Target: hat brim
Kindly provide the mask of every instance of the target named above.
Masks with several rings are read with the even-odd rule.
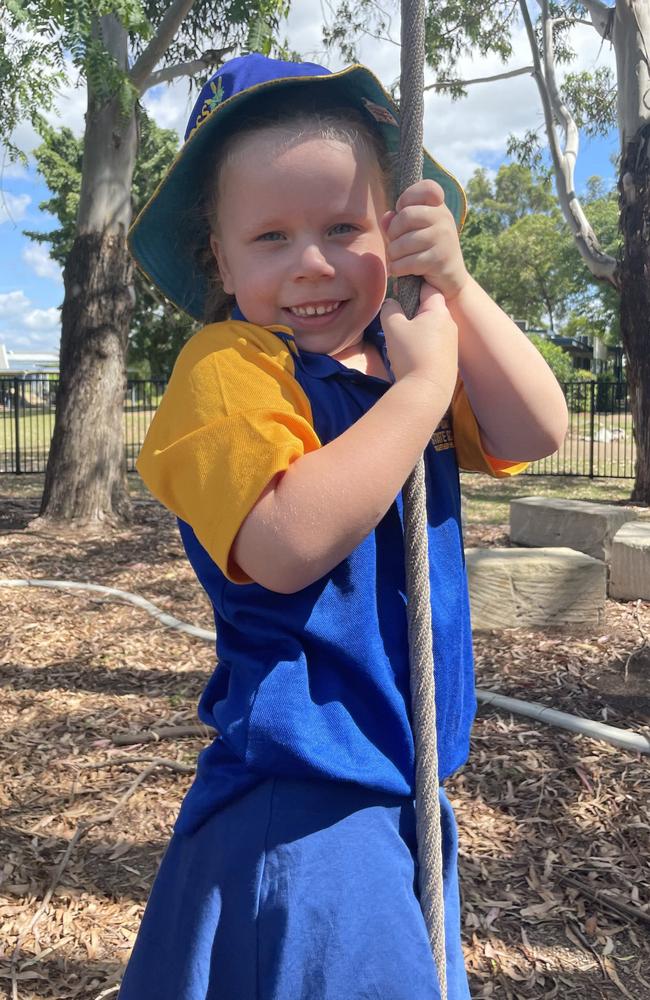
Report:
[[[216,106],[187,139],[154,193],[133,223],[128,236],[129,247],[138,266],[169,300],[198,321],[203,319],[207,285],[195,258],[196,248],[209,243],[208,223],[201,221],[197,212],[197,179],[204,175],[219,131],[237,114],[241,114],[243,105],[263,92],[282,89],[319,88],[341,103],[364,110],[370,114],[381,133],[390,154],[399,153],[399,109],[374,75],[363,66],[355,65],[336,73],[279,78],[264,82],[237,93]],[[466,214],[466,198],[460,183],[427,152],[423,149],[423,176],[439,183],[444,191],[446,204],[461,230]]]

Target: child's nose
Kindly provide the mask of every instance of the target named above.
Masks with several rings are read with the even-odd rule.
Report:
[[[327,276],[333,276],[335,272],[334,266],[330,263],[322,247],[316,241],[304,246],[299,256],[297,272],[297,277],[305,277],[309,278]]]

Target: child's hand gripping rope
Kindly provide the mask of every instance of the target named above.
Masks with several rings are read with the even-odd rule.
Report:
[[[447,308],[443,294],[424,281],[421,289],[419,310],[413,319],[408,320],[399,304],[393,299],[386,299],[381,311],[381,320],[393,372],[398,382],[407,378],[427,381],[439,391],[439,398],[450,401],[456,383],[458,364],[458,335],[457,328]]]
[[[386,213],[382,221],[388,239],[387,256],[390,274],[397,278],[408,275],[420,276],[430,285],[442,293],[447,301],[454,299],[466,284],[469,278],[462,255],[455,221],[444,200],[443,188],[433,180],[422,180],[411,186],[398,198],[395,211]]]

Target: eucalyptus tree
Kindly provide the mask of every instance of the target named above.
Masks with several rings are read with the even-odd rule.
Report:
[[[39,204],[39,209],[58,221],[57,227],[48,231],[25,231],[29,238],[49,248],[49,256],[63,268],[75,242],[83,160],[83,140],[66,127],[56,128],[44,124],[41,129],[42,143],[34,150],[33,157],[48,189],[48,197]],[[178,353],[185,341],[198,328],[197,323],[161,295],[137,268],[133,275],[135,301],[130,323],[126,362],[129,371],[137,370],[143,376],[156,378],[168,376]],[[139,124],[139,142],[131,189],[132,209],[135,216],[152,195],[173,159],[179,144],[178,134],[173,130],[160,128],[142,109]]]
[[[174,0],[170,3],[150,0],[6,0],[0,10],[0,138],[14,156],[18,152],[12,138],[16,125],[28,118],[37,130],[43,127],[42,112],[52,106],[58,89],[66,79],[75,78],[85,86],[87,97],[82,168],[75,236],[65,263],[60,357],[61,382],[41,510],[42,520],[93,522],[128,519],[130,508],[126,483],[122,419],[125,379],[125,356],[134,304],[133,270],[125,242],[133,211],[132,184],[137,152],[140,100],[153,87],[181,77],[197,82],[218,66],[226,56],[242,46],[269,51],[281,20],[288,11],[290,0]]]
[[[620,331],[627,362],[627,372],[637,445],[637,464],[633,498],[650,503],[650,281],[650,59],[650,0],[492,0],[488,5],[469,0],[427,0],[427,59],[434,78],[428,86],[449,93],[452,98],[464,97],[469,86],[519,75],[530,75],[536,83],[543,115],[545,143],[552,163],[558,201],[577,248],[592,275],[620,293]],[[621,251],[617,257],[608,252],[575,190],[575,171],[582,134],[607,134],[612,127],[617,128],[619,141],[618,180]],[[331,16],[323,31],[326,44],[337,46],[348,57],[353,57],[357,41],[361,36],[391,37],[391,22],[399,7],[394,0],[343,0],[331,3]],[[611,46],[615,56],[615,73],[605,68],[567,75],[561,82],[559,72],[573,62],[572,31],[578,25],[586,25],[600,37],[603,46]],[[497,53],[505,63],[513,54],[513,29],[523,26],[531,57],[522,65],[493,76],[462,79],[457,69],[460,58],[469,53]],[[523,140],[512,141],[510,150],[528,158],[539,149],[539,133],[533,127]]]

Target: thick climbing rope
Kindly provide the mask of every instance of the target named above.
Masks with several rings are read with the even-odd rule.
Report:
[[[416,832],[418,851],[420,901],[438,974],[441,1000],[447,1000],[441,823],[440,814],[433,647],[431,615],[425,477],[422,456],[403,487],[404,523],[411,700],[416,765]],[[401,9],[400,144],[399,192],[422,178],[425,10],[424,0],[402,0]],[[420,280],[416,278],[399,279],[398,298],[407,318],[413,318],[419,305]]]

